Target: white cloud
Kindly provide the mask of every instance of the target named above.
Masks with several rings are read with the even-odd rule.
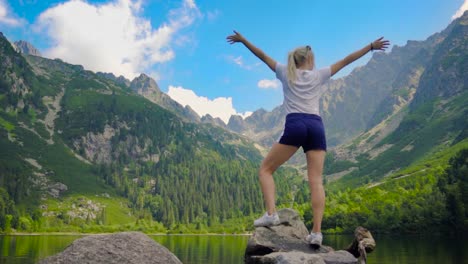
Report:
[[[460,7],[452,17],[452,21],[453,20],[462,16],[465,11],[468,10],[468,0],[464,0],[463,4]]]
[[[268,80],[270,79],[262,79],[264,80],[260,80],[257,84],[259,88],[264,89],[276,89],[280,87],[281,83],[276,79]]]
[[[122,0],[114,0],[101,4],[92,4],[82,0],[70,0],[70,1],[57,5],[45,11],[39,16],[36,27],[40,31],[46,31],[50,38],[54,41],[54,45],[49,49],[45,51],[45,56],[53,58],[60,58],[71,63],[84,65],[88,69],[95,71],[111,72],[118,76],[123,75],[128,78],[133,78],[140,73],[150,69],[154,64],[167,62],[175,57],[175,52],[171,47],[177,39],[184,38],[176,34],[182,29],[191,25],[200,15],[199,11],[193,0],[184,0],[180,7],[169,11],[166,22],[162,23],[158,28],[152,28],[150,21],[140,16],[139,12],[142,10],[142,1]]]
[[[208,99],[207,97],[199,96],[193,91],[182,87],[169,86],[168,93],[167,93],[171,98],[179,103],[184,106],[189,105],[198,115],[203,116],[209,114],[213,117],[218,117],[222,120],[227,124],[231,115],[239,115],[244,118],[251,115],[252,112],[239,113],[235,110],[233,106],[231,97],[219,97],[212,100]]]
[[[244,65],[242,56],[237,56],[239,57],[231,57],[232,61],[236,64],[240,66],[243,66]]]
[[[0,24],[4,24],[8,26],[15,27],[21,26],[21,25],[25,23],[25,21],[23,19],[15,18],[15,15],[12,14],[11,9],[4,0],[0,0]]]
[[[224,56],[224,58],[228,61],[237,65],[244,69],[251,70],[260,65],[261,65],[260,61],[254,64],[246,64],[242,56],[239,56],[235,57],[231,55]]]

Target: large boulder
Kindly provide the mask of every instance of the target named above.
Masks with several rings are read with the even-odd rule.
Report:
[[[351,264],[358,263],[357,259],[346,250],[335,251],[330,247],[322,245],[321,247],[309,245],[304,239],[308,235],[308,231],[301,219],[296,211],[289,209],[283,209],[278,211],[281,224],[277,226],[267,227],[257,227],[252,237],[249,239],[244,258],[247,264],[257,263],[286,264],[300,263],[321,264]]]
[[[160,245],[143,233],[137,232],[124,232],[120,233],[101,235],[92,235],[76,240],[62,252],[56,255],[40,261],[39,264],[80,264],[84,263],[103,264],[178,264],[183,264],[180,260],[166,248]]]

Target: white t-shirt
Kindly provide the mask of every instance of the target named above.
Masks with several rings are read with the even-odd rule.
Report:
[[[276,77],[282,82],[284,98],[284,105],[287,113],[306,113],[319,115],[319,100],[324,91],[324,84],[331,78],[331,68],[327,67],[317,70],[296,70],[296,79],[290,88],[287,76],[287,65],[276,63]]]

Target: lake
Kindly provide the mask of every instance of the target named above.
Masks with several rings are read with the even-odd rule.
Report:
[[[433,264],[468,263],[468,237],[420,236],[387,236],[377,235],[375,237],[377,244],[376,250],[369,255],[368,263],[391,264],[399,263],[410,264]],[[172,252],[185,264],[236,264],[243,263],[243,255],[249,236],[213,235],[160,235],[152,237],[155,241],[165,246]],[[35,263],[40,259],[53,255],[61,251],[80,236],[66,235],[26,235],[22,236],[0,236],[0,264],[30,264]],[[326,235],[323,243],[337,249],[343,249],[351,242],[353,237],[348,235]]]

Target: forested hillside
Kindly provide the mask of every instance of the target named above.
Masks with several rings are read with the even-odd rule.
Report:
[[[0,226],[1,230],[44,231],[82,231],[127,228],[131,225],[138,225],[145,230],[160,231],[181,229],[204,230],[218,228],[222,232],[224,223],[229,219],[253,216],[263,211],[262,200],[257,181],[257,169],[261,156],[250,141],[217,127],[186,122],[177,115],[138,95],[123,83],[85,70],[80,66],[67,64],[61,61],[26,55],[22,56],[13,49],[3,35],[0,39],[2,61],[0,70],[1,82],[0,110],[1,138],[0,186],[1,194]],[[278,178],[278,192],[283,200],[292,185],[290,177],[302,181],[293,170],[282,170]],[[247,226],[232,224],[229,228],[242,232]]]

